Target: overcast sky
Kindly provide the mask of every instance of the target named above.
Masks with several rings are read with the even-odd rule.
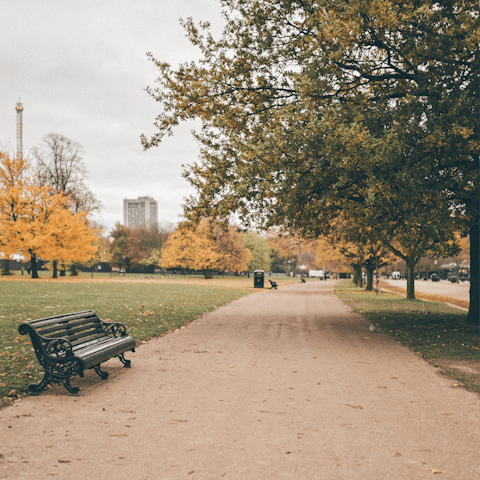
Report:
[[[144,152],[138,137],[143,133],[149,136],[155,132],[153,122],[161,107],[143,91],[148,86],[153,86],[158,72],[153,63],[147,60],[146,51],[174,66],[184,61],[198,58],[198,51],[188,43],[178,19],[192,17],[196,20],[211,21],[214,32],[220,33],[222,25],[220,3],[214,0],[85,0],[79,2],[60,0],[0,0],[0,30],[3,34],[0,49],[0,141],[15,146],[16,132],[16,103],[20,97],[23,104],[23,151],[25,156],[32,147],[40,145],[44,136],[50,133],[61,134],[81,144],[84,149],[83,159],[88,170],[88,184],[103,206],[99,218],[110,232],[116,222],[123,220],[122,199],[152,196],[159,202],[159,222],[178,222],[183,198],[195,192],[181,176],[183,164],[193,163],[198,155],[198,147],[190,132],[196,125],[183,123],[160,146]]]

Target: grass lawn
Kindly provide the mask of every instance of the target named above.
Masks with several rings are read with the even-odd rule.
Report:
[[[127,332],[139,342],[152,338],[179,327],[201,315],[237,298],[259,290],[253,288],[253,278],[242,280],[225,282],[227,286],[220,286],[221,281],[188,278],[188,282],[174,280],[156,281],[136,280],[132,278],[92,281],[85,277],[66,277],[55,280],[22,278],[17,277],[2,277],[0,281],[0,399],[7,400],[7,395],[14,389],[20,394],[25,391],[29,383],[38,381],[43,377],[43,372],[36,359],[28,336],[21,336],[18,332],[18,326],[22,321],[60,314],[86,310],[94,310],[102,320],[121,321],[127,328]]]
[[[407,300],[403,297],[392,293],[382,293],[378,295],[357,287],[350,281],[344,281],[335,288],[336,295],[356,312],[360,314],[405,345],[434,364],[443,368],[464,383],[466,387],[480,393],[480,333],[478,328],[466,326],[465,321],[467,315],[466,311],[450,307],[442,303],[429,302],[421,300]]]

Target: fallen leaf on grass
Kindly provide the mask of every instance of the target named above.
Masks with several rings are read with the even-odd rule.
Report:
[[[358,405],[354,405],[346,404],[346,405],[356,409],[363,409],[363,407]]]
[[[431,469],[427,469],[427,471],[429,471],[433,474],[445,474],[445,472],[437,469],[429,468]]]

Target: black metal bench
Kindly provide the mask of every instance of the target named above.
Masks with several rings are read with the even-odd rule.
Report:
[[[51,383],[62,383],[71,395],[76,395],[80,389],[70,385],[70,378],[77,375],[83,378],[85,370],[93,368],[98,375],[104,380],[108,378],[108,373],[100,370],[100,364],[113,357],[118,357],[125,367],[130,367],[131,361],[124,358],[123,354],[127,351],[135,352],[135,340],[127,335],[125,326],[117,322],[103,322],[92,310],[49,317],[22,323],[18,329],[21,335],[29,334],[38,360],[45,371],[45,375],[39,384],[29,384],[29,394],[37,395]]]
[[[271,289],[277,289],[277,282],[273,281],[269,279],[269,281],[271,285]]]
[[[306,281],[303,277],[299,278],[301,279],[301,283],[306,283]]]

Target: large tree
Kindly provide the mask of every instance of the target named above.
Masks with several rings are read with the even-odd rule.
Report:
[[[68,197],[54,192],[48,187],[42,187],[32,184],[28,180],[28,164],[21,158],[11,159],[4,155],[0,159],[0,243],[5,245],[4,250],[7,254],[13,251],[30,258],[32,273],[32,278],[38,278],[37,267],[37,260],[39,256],[47,260],[58,258],[74,261],[85,261],[91,258],[97,250],[96,243],[96,232],[88,225],[85,213],[73,213],[69,208]]]
[[[204,219],[195,229],[189,228],[178,228],[168,239],[163,249],[159,264],[162,268],[183,268],[199,270],[203,270],[205,278],[211,278],[211,270],[244,271],[247,267],[246,263],[251,259],[251,254],[242,244],[237,230],[230,225],[223,229],[211,224]]]
[[[48,186],[53,193],[67,195],[69,208],[75,213],[85,213],[89,215],[100,208],[100,204],[86,184],[87,176],[87,171],[82,158],[83,149],[80,144],[64,136],[56,133],[50,133],[44,137],[41,146],[33,148],[32,152],[35,168],[35,181],[40,186]],[[60,260],[64,266],[68,263],[66,258],[53,260],[53,278],[57,278],[57,264]],[[65,276],[65,268],[61,268],[61,275]]]
[[[147,148],[158,144],[180,121],[196,118],[202,119],[202,131],[196,134],[202,145],[201,161],[187,169],[186,176],[198,190],[198,196],[189,200],[186,211],[191,219],[207,214],[224,218],[235,210],[244,221],[263,226],[284,225],[286,229],[313,236],[326,231],[333,217],[359,203],[383,204],[381,185],[389,181],[393,189],[396,180],[386,173],[395,166],[404,186],[413,178],[427,197],[425,204],[438,195],[437,203],[431,202],[430,214],[439,226],[445,210],[455,215],[457,227],[471,234],[471,281],[469,322],[479,324],[479,254],[480,246],[478,212],[479,91],[479,2],[471,0],[409,0],[405,1],[359,0],[332,2],[328,0],[221,0],[227,23],[219,41],[211,37],[208,24],[197,26],[191,19],[184,23],[191,42],[201,48],[201,61],[182,64],[177,70],[151,57],[160,69],[159,87],[148,91],[164,107],[156,122],[159,132],[150,139],[141,139]],[[415,223],[415,209],[403,212]]]

